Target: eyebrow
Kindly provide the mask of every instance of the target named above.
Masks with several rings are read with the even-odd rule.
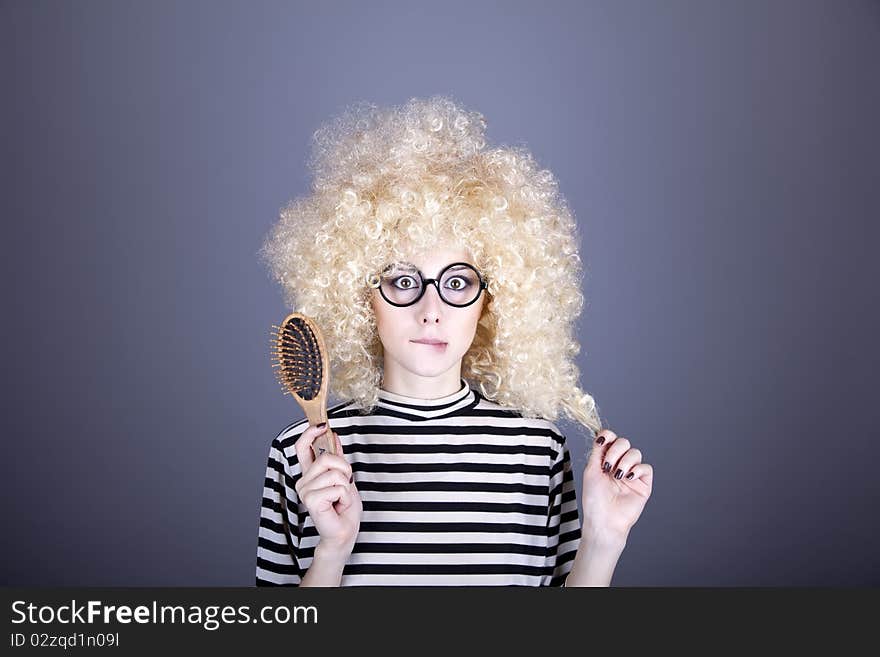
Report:
[[[391,268],[409,268],[418,272],[422,274],[421,270],[412,263],[408,262],[400,262],[392,265]],[[457,265],[456,266],[449,268],[448,271],[453,271],[465,269],[470,269],[467,265]],[[441,267],[441,271],[445,268]]]

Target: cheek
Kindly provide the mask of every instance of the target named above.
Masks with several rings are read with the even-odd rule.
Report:
[[[378,333],[382,334],[387,324],[381,304],[377,303],[375,296],[371,297],[371,303]]]
[[[462,322],[460,325],[460,329],[463,334],[467,334],[470,338],[475,333],[481,314],[481,307],[476,307],[468,313],[466,317],[462,318]]]
[[[381,299],[378,299],[378,295],[374,292],[370,298],[371,305],[375,319],[376,319],[377,323],[383,321],[383,311],[384,309],[381,303],[380,304]]]
[[[380,341],[384,342],[395,342],[401,330],[399,318],[395,318],[391,308],[380,299],[377,301],[374,297],[372,302],[377,331]]]
[[[480,300],[475,303],[472,317],[472,321],[475,327],[478,324],[485,311],[485,302],[484,295],[481,295]]]

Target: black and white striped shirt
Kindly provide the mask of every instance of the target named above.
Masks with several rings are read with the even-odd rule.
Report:
[[[550,420],[523,418],[520,413],[487,400],[463,378],[461,390],[443,398],[424,400],[380,390],[378,405],[370,415],[361,415],[355,402],[344,403],[328,409],[329,424],[339,437],[364,504],[357,542],[343,570],[341,585],[457,585],[563,585],[575,557],[581,534],[571,462],[564,436]],[[293,444],[309,425],[305,418],[283,429],[270,445],[259,524],[256,569],[256,586],[298,585],[311,563],[319,535],[293,485],[302,474]]]

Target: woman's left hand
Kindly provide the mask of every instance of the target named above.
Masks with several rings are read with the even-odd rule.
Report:
[[[640,516],[652,490],[653,470],[651,465],[641,462],[642,453],[631,445],[629,440],[605,428],[598,433],[584,471],[583,480],[582,505],[584,516],[584,537],[600,542],[625,542],[631,528]]]

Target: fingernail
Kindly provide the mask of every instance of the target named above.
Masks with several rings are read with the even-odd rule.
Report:
[[[353,472],[352,475],[350,477],[349,483],[353,483]]]
[[[609,462],[605,461],[603,467],[603,472],[607,472],[610,470],[611,466],[611,465]]]
[[[326,422],[322,422],[318,424],[315,426],[318,428],[324,427],[326,424]]]
[[[625,477],[628,479],[632,479],[635,473],[631,472]]]
[[[603,444],[605,441],[605,437],[603,436],[599,436],[596,441],[599,445]]]
[[[622,476],[622,469],[618,469],[614,475],[615,479],[620,479]]]

